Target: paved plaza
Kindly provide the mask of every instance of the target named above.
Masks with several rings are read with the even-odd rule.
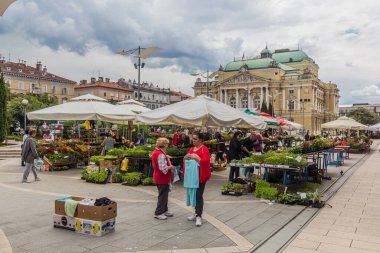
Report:
[[[169,207],[176,215],[166,221],[160,221],[153,218],[153,213],[156,205],[157,191],[154,186],[145,186],[131,187],[114,184],[99,185],[86,183],[80,179],[80,169],[52,172],[41,172],[42,181],[21,185],[22,169],[18,158],[0,160],[0,203],[0,252],[151,252],[172,253],[199,252],[248,252],[254,249],[260,251],[259,246],[263,244],[276,233],[280,231],[307,208],[312,215],[319,209],[277,204],[270,205],[256,198],[251,194],[238,197],[221,195],[220,186],[227,181],[227,171],[214,172],[211,181],[206,185],[204,223],[202,227],[195,227],[194,223],[185,219],[195,211],[185,206],[185,193],[181,184],[175,185],[171,193]],[[376,213],[380,207],[376,202],[380,197],[379,186],[376,181],[378,175],[375,164],[380,161],[379,152],[374,152],[337,194],[329,202],[332,206],[323,208],[317,216],[308,226],[289,246],[284,252],[307,252],[317,250],[331,252],[352,252],[350,251],[327,251],[328,246],[332,244],[331,249],[340,249],[344,247],[369,248],[375,251],[375,244],[380,246],[372,240],[380,239],[380,231],[375,227],[379,225],[379,217]],[[105,196],[118,202],[118,212],[116,228],[114,232],[102,237],[95,237],[77,234],[70,231],[53,228],[54,199],[64,196],[101,197]],[[361,154],[352,155],[342,168],[329,167],[333,180],[324,182],[324,187],[328,187],[336,178],[340,177],[340,170],[346,171],[365,157]],[[300,224],[291,228],[283,240],[284,243],[303,226],[308,219],[304,219]],[[366,233],[371,235],[367,241],[360,240]],[[313,245],[307,249],[301,245]]]

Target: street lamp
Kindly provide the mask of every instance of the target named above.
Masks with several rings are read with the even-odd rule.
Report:
[[[21,102],[24,107],[24,131],[26,131],[26,125],[27,127],[26,122],[26,108],[29,102],[27,99],[23,99]]]
[[[145,65],[146,64],[141,62],[141,58],[144,59],[145,59],[152,53],[161,49],[157,47],[142,48],[140,45],[138,48],[127,50],[123,50],[115,53],[122,55],[131,55],[136,58],[138,58],[138,63],[136,64],[135,62],[134,66],[138,71],[138,96],[137,100],[140,101],[140,75],[141,67],[142,69]]]
[[[207,72],[195,73],[191,73],[192,76],[201,76],[206,78],[206,95],[208,98],[209,94],[209,79],[210,75],[209,74],[209,70],[205,71]],[[205,74],[206,74],[206,77],[202,75]]]

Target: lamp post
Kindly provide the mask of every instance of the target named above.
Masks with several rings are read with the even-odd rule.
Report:
[[[191,73],[192,76],[199,76],[199,75],[203,77],[204,77],[203,74],[206,74],[206,96],[210,97],[209,96],[209,79],[210,75],[209,74],[209,70],[205,71],[207,72],[195,73]]]
[[[26,122],[26,109],[29,102],[27,99],[23,99],[21,102],[24,107],[24,131],[26,131],[26,125],[27,127]]]
[[[141,62],[141,58],[144,59],[145,59],[152,53],[158,50],[160,50],[160,48],[156,47],[143,48],[140,46],[137,48],[127,50],[123,50],[119,52],[117,52],[117,54],[124,55],[131,55],[136,58],[138,58],[138,63],[136,64],[135,62],[134,66],[138,71],[138,96],[137,100],[140,101],[140,76],[141,68],[144,68],[145,65],[146,64]]]

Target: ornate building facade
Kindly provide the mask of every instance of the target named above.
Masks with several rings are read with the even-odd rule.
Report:
[[[19,61],[18,63],[7,61],[4,59],[0,59],[0,70],[4,75],[5,82],[8,84],[11,93],[23,93],[44,94],[44,93],[57,98],[59,103],[65,102],[74,97],[74,87],[76,86],[76,82],[67,79],[48,72],[46,66],[43,68],[41,62],[37,62],[36,67],[29,66],[23,61]]]
[[[318,77],[318,71],[319,67],[306,53],[301,50],[296,50],[282,49],[270,51],[267,47],[261,51],[260,55],[251,59],[232,61],[212,74],[207,82],[198,78],[193,88],[196,96],[202,94],[206,94],[224,103],[236,108],[243,109],[248,108],[255,110],[260,110],[264,102],[268,107],[271,103],[273,107],[272,114],[278,117],[287,119],[301,124],[312,133],[320,133],[322,123],[336,119],[339,112],[339,90],[336,84],[329,82],[323,82]]]

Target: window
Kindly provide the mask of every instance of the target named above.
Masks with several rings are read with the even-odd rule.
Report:
[[[261,105],[260,102],[260,98],[257,94],[254,98],[254,108],[259,109],[260,109]]]
[[[134,97],[137,98],[138,97],[138,93],[136,91]]]
[[[56,92],[56,86],[52,86],[52,93],[55,94]]]
[[[294,94],[294,89],[289,89],[289,94]]]
[[[128,96],[128,100],[129,99],[132,97]]]
[[[248,108],[248,100],[247,96],[244,96],[242,100],[242,108]]]
[[[107,94],[106,93],[105,91],[103,94],[103,95],[105,98]]]
[[[67,95],[67,88],[63,88],[62,91],[62,95]]]
[[[234,108],[236,108],[236,100],[233,96],[230,100],[230,106]]]
[[[32,83],[30,86],[30,92],[32,93],[36,93],[37,91],[37,84]]]
[[[24,83],[23,82],[19,82],[18,87],[19,88],[17,89],[24,90]]]
[[[48,86],[46,84],[44,87],[44,92],[47,93],[48,91]]]
[[[289,100],[288,103],[288,110],[290,111],[294,111],[294,103],[295,105],[294,101]]]

